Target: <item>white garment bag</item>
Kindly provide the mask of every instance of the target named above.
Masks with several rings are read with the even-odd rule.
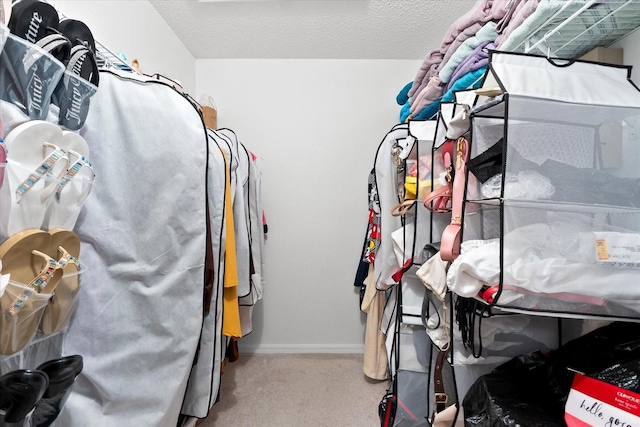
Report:
[[[398,283],[390,277],[399,269],[394,251],[394,245],[391,234],[402,226],[400,217],[395,217],[391,215],[392,208],[399,203],[398,190],[397,167],[392,152],[394,145],[400,140],[406,139],[408,135],[408,127],[405,123],[394,127],[386,136],[377,151],[375,162],[375,177],[381,212],[381,223],[380,227],[381,237],[381,242],[376,254],[374,264],[374,272],[376,280],[376,287],[380,290],[386,289]]]
[[[210,408],[215,402],[219,391],[221,374],[220,370],[226,347],[226,338],[222,336],[222,315],[224,274],[225,270],[224,257],[226,241],[225,225],[226,162],[223,152],[218,144],[225,144],[216,132],[208,129],[209,141],[208,188],[207,187],[211,233],[211,239],[214,261],[214,288],[209,313],[205,316],[197,360],[191,373],[181,413],[193,417],[203,418],[207,416]]]
[[[119,72],[105,71],[100,75],[100,89],[91,101],[91,109],[81,133],[90,145],[96,180],[75,228],[82,240],[81,259],[88,268],[84,273],[76,312],[71,321],[64,348],[65,354],[81,354],[84,359],[84,367],[56,423],[67,427],[137,426],[176,427],[203,324],[203,287],[206,239],[205,187],[206,183],[207,138],[202,119],[186,98],[165,84],[157,82],[142,82],[141,78]]]

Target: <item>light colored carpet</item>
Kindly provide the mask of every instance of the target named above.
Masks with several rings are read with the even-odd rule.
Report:
[[[233,363],[227,363],[222,380],[220,400],[212,409],[208,418],[200,423],[198,427],[330,427],[374,427],[380,425],[377,412],[379,403],[387,390],[387,382],[371,381],[362,374],[363,354],[240,354],[240,359]]]

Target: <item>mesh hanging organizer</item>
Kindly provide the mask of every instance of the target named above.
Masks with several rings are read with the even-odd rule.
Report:
[[[569,61],[522,54],[492,52],[484,88],[499,88],[500,95],[474,108],[471,113],[470,164],[476,163],[467,177],[493,170],[493,176],[467,180],[464,210],[462,254],[451,266],[449,287],[460,295],[514,311],[543,312],[556,316],[640,319],[639,291],[636,285],[640,274],[640,173],[636,166],[640,157],[640,92],[629,79],[631,68],[579,61]]]

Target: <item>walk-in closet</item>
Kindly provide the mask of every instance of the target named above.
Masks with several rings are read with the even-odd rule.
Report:
[[[298,427],[302,426],[405,427],[604,427],[640,425],[640,133],[640,0],[192,0],[2,0],[0,10],[0,427]]]

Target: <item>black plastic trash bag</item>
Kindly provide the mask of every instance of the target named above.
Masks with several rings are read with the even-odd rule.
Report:
[[[564,408],[573,379],[573,370],[622,386],[625,382],[637,382],[640,357],[640,324],[630,323],[613,323],[574,340],[554,351],[547,353],[539,351],[520,356],[496,368],[493,372],[478,379],[470,389],[464,399],[465,425],[475,427],[517,427],[547,427],[564,426]],[[621,366],[625,368],[608,370],[615,365]],[[617,382],[611,379],[617,376]]]

